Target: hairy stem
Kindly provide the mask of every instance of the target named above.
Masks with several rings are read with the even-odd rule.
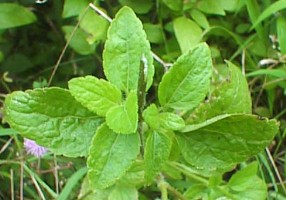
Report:
[[[140,65],[139,71],[138,86],[137,92],[138,100],[138,126],[137,131],[140,137],[140,140],[141,144],[140,151],[143,158],[144,156],[144,148],[143,129],[143,112],[145,104],[145,94],[146,84],[144,71],[145,63],[142,61]]]

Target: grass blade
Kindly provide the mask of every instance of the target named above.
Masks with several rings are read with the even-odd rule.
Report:
[[[78,184],[79,180],[86,174],[87,170],[87,169],[88,168],[84,167],[80,169],[71,176],[68,180],[64,188],[61,192],[58,198],[56,199],[59,200],[64,200],[68,199],[69,194],[71,193],[75,185]]]
[[[286,54],[286,20],[281,16],[279,16],[277,20],[277,32],[278,40],[280,48],[280,50],[282,54]]]
[[[286,0],[282,0],[278,1],[274,3],[262,12],[260,15],[253,24],[250,30],[254,29],[256,27],[264,20],[280,10],[285,9],[286,7]],[[248,2],[247,0],[246,2]]]

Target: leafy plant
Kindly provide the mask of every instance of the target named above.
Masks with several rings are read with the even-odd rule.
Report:
[[[68,83],[68,89],[55,87],[13,92],[6,97],[4,110],[5,118],[11,127],[27,138],[34,140],[39,144],[46,147],[55,154],[70,157],[87,157],[88,174],[80,195],[95,199],[138,199],[138,196],[149,198],[142,188],[156,183],[164,200],[168,198],[168,191],[179,199],[215,199],[219,198],[238,199],[242,197],[260,200],[266,198],[266,185],[257,175],[257,164],[253,163],[234,174],[227,183],[223,179],[223,174],[233,169],[238,164],[261,152],[272,140],[278,129],[278,122],[251,114],[251,99],[246,81],[240,70],[229,61],[226,73],[213,67],[210,49],[206,43],[192,43],[190,49],[186,46],[181,46],[183,53],[163,76],[158,88],[158,100],[150,101],[146,96],[153,82],[154,70],[152,53],[141,22],[129,7],[123,7],[116,15],[109,28],[103,54],[103,68],[107,80],[91,76],[73,78]],[[176,180],[183,180],[185,184],[184,188],[175,186]],[[179,9],[179,5],[169,4],[171,9]],[[181,18],[175,23],[179,26],[185,19]]]

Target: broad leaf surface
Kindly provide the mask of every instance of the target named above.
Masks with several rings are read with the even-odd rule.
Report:
[[[192,20],[185,17],[178,17],[180,18],[176,18],[173,23],[174,25],[174,29],[177,40],[181,49],[181,53],[185,53],[192,48],[194,48],[200,41],[202,37],[202,30],[199,26],[198,24],[197,24],[193,21]]]
[[[212,93],[208,101],[204,103],[197,107],[197,108],[186,122],[190,124],[199,123],[212,118],[216,116],[224,114],[241,113],[250,114],[252,110],[251,107],[252,107],[251,98],[247,82],[245,78],[241,72],[239,68],[232,64],[233,63],[228,62],[229,72],[229,77],[219,85],[215,89]]]
[[[201,101],[205,98],[209,90],[210,84],[210,80],[212,72],[212,61],[210,51],[208,46],[204,43],[197,46],[180,57],[178,59],[170,69],[163,77],[161,82],[159,86],[159,90],[158,92],[160,104],[165,107],[188,110],[192,109],[198,106]]]
[[[90,111],[94,112],[100,116],[105,116],[108,110],[113,107],[119,105],[121,102],[121,91],[109,82],[92,76],[83,77],[75,78],[69,81],[68,86],[69,84],[69,89],[71,93],[75,98],[78,101],[85,107],[89,109]]]
[[[163,0],[163,4],[164,2],[166,6],[175,11],[181,11],[183,7],[183,1],[181,0]]]
[[[136,188],[136,187],[129,185],[120,185],[118,183],[110,194],[108,199],[111,200],[134,200],[138,199],[138,192]]]
[[[91,44],[89,43],[88,43],[87,39],[89,35],[80,28],[77,28],[69,44],[75,51],[81,55],[88,55],[94,53],[96,45],[96,43]],[[65,38],[67,42],[75,28],[74,26],[63,26],[62,29],[65,34]]]
[[[272,140],[278,129],[278,124],[276,120],[261,119],[257,116],[251,115],[238,114],[234,115],[225,116],[218,120],[216,120],[212,123],[207,123],[199,128],[194,129],[186,133],[176,135],[183,155],[187,162],[199,169],[211,171],[219,171],[223,172],[224,170],[228,169],[237,163],[241,162],[258,153],[264,149]]]
[[[165,112],[159,113],[158,109],[155,104],[152,104],[146,108],[143,113],[143,117],[145,121],[151,129],[156,130],[164,129],[169,130],[180,130],[185,127],[185,123],[183,119],[179,116],[173,113],[167,112]]]
[[[179,116],[173,113],[168,112],[164,112],[159,114],[159,122],[162,127],[168,130],[180,130],[185,127],[185,123],[183,119]]]
[[[0,29],[3,29],[12,28],[28,24],[32,23],[36,21],[36,17],[33,12],[29,11],[29,9],[19,5],[15,3],[0,3]]]
[[[153,78],[154,71],[153,60],[150,48],[150,45],[146,38],[141,21],[139,20],[131,9],[127,7],[123,7],[116,15],[109,28],[108,33],[107,40],[105,44],[105,48],[103,52],[103,62],[104,72],[108,80],[119,88],[123,91],[127,92],[133,90],[137,90],[138,84],[139,74],[139,70],[142,57],[146,57],[148,69],[146,69],[147,81],[147,89],[151,86]]]
[[[5,118],[13,129],[16,130],[25,137],[34,140],[39,144],[48,148],[54,153],[72,157],[82,156],[86,156],[87,154],[91,139],[102,120],[75,100],[67,90],[59,88],[47,88],[41,89],[29,90],[25,92],[18,91],[8,95],[5,101]]]
[[[74,0],[65,0],[63,10],[62,17],[65,18],[76,16],[80,14],[88,5],[91,1],[92,0],[80,0],[82,1]]]
[[[87,41],[91,44],[97,41],[101,40],[105,40],[106,38],[108,25],[109,25],[108,21],[101,16],[99,15],[91,9],[90,8],[87,12],[80,15],[79,18],[83,17],[79,25],[81,29],[88,33]],[[80,2],[82,1],[78,1],[76,2]],[[84,17],[82,16],[83,14],[84,16]]]
[[[137,95],[135,91],[132,91],[128,96],[126,100],[123,104],[123,105],[116,106],[109,109],[106,115],[106,120],[107,124],[114,132],[119,133],[127,134],[134,133],[136,132],[138,120],[138,108]]]
[[[172,141],[168,133],[162,133],[155,131],[151,131],[147,139],[145,150],[144,158],[146,167],[145,174],[145,175],[147,182],[151,182],[160,171],[165,163],[168,159],[170,152],[172,144]]]
[[[264,182],[264,181],[260,179],[257,175],[257,171],[258,165],[257,163],[252,163],[243,169],[235,173],[231,178],[228,184],[228,186],[230,189],[231,193],[235,195],[238,199],[246,199],[257,200],[266,199],[267,195],[267,186]]]
[[[151,128],[155,130],[158,130],[160,126],[159,125],[158,121],[159,117],[159,113],[158,109],[155,104],[152,104],[146,108],[143,112],[143,117],[145,121],[148,125]]]
[[[88,159],[87,163],[89,171],[88,170],[89,180],[92,188],[100,189],[104,189],[112,185],[125,174],[127,170],[131,167],[135,160],[139,152],[140,143],[138,134],[117,134],[112,131],[106,124],[103,124],[97,131],[95,136],[92,141]]]

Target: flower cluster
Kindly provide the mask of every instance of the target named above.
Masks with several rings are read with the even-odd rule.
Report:
[[[24,146],[28,154],[29,154],[33,155],[37,157],[41,157],[45,154],[46,154],[48,150],[46,148],[39,145],[34,141],[29,139],[24,138]]]

